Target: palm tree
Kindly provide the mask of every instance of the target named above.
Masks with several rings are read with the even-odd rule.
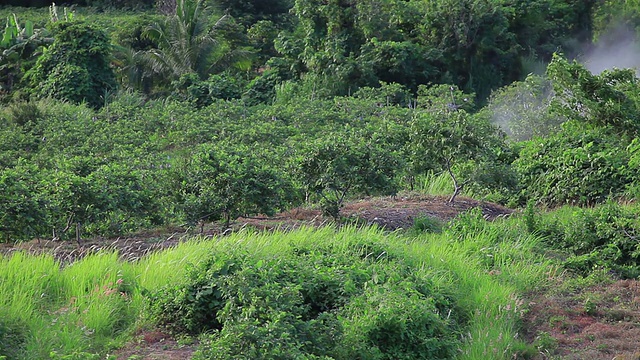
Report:
[[[155,24],[146,30],[145,36],[155,41],[158,45],[156,49],[149,50],[147,54],[148,62],[154,72],[163,76],[168,80],[174,80],[187,73],[196,73],[203,81],[214,70],[216,65],[232,62],[235,58],[244,56],[244,52],[236,49],[231,49],[218,34],[219,30],[230,18],[226,15],[220,16],[213,25],[209,25],[208,20],[209,9],[205,4],[205,0],[177,0],[175,15],[169,15],[162,24]]]

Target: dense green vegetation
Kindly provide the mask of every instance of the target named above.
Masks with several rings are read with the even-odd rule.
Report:
[[[524,209],[524,215],[490,224],[474,211],[445,226],[420,218],[411,232],[387,235],[376,229],[330,228],[269,235],[247,232],[209,242],[191,242],[133,263],[119,262],[117,254],[98,254],[64,267],[49,256],[32,257],[20,253],[0,258],[0,358],[67,359],[104,358],[139,326],[164,326],[201,340],[196,359],[307,358],[311,359],[526,358],[540,350],[540,344],[524,345],[517,335],[522,306],[518,298],[560,267],[579,277],[601,270],[621,278],[639,277],[638,208],[634,204],[640,191],[640,83],[633,69],[610,69],[594,75],[577,59],[598,40],[613,43],[615,33],[638,34],[640,23],[637,1],[365,0],[281,0],[71,1],[79,7],[65,8],[34,0],[0,8],[0,19],[7,19],[0,46],[0,242],[120,235],[165,225],[201,229],[213,222],[225,229],[239,216],[269,215],[298,206],[318,206],[337,223],[349,222],[339,212],[347,200],[364,196],[393,195],[406,190],[422,191],[446,180],[451,203],[461,194]],[[541,254],[557,254],[552,262]]]
[[[346,227],[338,231],[329,227],[320,230],[304,229],[293,232],[271,234],[241,233],[211,241],[193,240],[166,251],[150,255],[134,263],[119,261],[116,254],[106,253],[90,256],[63,268],[49,256],[34,257],[18,254],[2,259],[1,318],[2,355],[12,358],[92,358],[118,347],[142,319],[168,325],[175,331],[185,331],[200,338],[198,359],[346,358],[387,359],[452,358],[481,359],[487,351],[507,359],[514,355],[534,351],[518,340],[517,329],[522,304],[517,294],[539,285],[554,267],[537,252],[538,239],[527,234],[522,221],[514,219],[507,223],[490,224],[475,213],[467,216],[441,234],[424,234],[413,238],[384,234],[381,230]]]

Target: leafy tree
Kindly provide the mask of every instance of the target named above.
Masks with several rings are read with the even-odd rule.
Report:
[[[463,108],[473,108],[473,102],[469,96],[452,87],[442,85],[429,88],[422,88],[420,92],[424,95],[418,99],[418,106],[424,107],[426,111],[418,112],[412,122],[410,132],[408,145],[409,149],[411,170],[414,175],[431,171],[445,171],[450,175],[454,189],[453,193],[449,201],[454,202],[457,196],[474,178],[467,172],[467,178],[462,182],[457,168],[470,161],[487,166],[486,162],[495,160],[495,152],[500,150],[503,145],[503,139],[497,128],[484,118],[472,115]],[[482,169],[474,166],[474,172]]]
[[[7,21],[4,32],[0,41],[0,91],[8,93],[12,92],[14,85],[19,83],[24,73],[25,69],[31,66],[40,50],[42,46],[50,44],[53,40],[47,37],[46,29],[38,29],[34,28],[34,22],[27,20],[22,27],[17,17],[14,13]]]
[[[26,73],[25,78],[28,82],[32,92],[40,96],[49,97],[71,101],[77,103],[86,102],[93,107],[97,108],[104,104],[105,94],[116,89],[115,75],[110,65],[111,48],[108,37],[104,32],[89,24],[79,21],[58,21],[51,26],[51,31],[54,37],[53,43],[38,59],[34,67]]]
[[[101,205],[97,199],[98,193],[88,176],[94,169],[96,165],[89,158],[76,157],[58,160],[61,168],[42,172],[46,174],[39,183],[40,193],[44,200],[44,208],[47,214],[47,224],[53,232],[53,236],[57,238],[66,238],[77,227],[90,225],[97,220],[101,212]]]
[[[260,21],[268,21],[279,20],[287,13],[293,4],[293,0],[218,0],[219,6],[235,18],[241,19],[246,24],[253,24]]]
[[[592,16],[599,3],[604,3],[594,0],[521,0],[510,3],[508,9],[511,13],[510,29],[516,36],[523,53],[524,70],[529,71],[542,68],[542,72],[535,72],[542,75],[544,65],[550,61],[554,53],[560,51],[575,56],[584,51],[585,44],[589,44],[592,39]]]
[[[335,220],[339,220],[339,212],[348,195],[359,194],[373,195],[378,194],[390,195],[396,193],[397,185],[394,180],[398,160],[388,151],[376,143],[359,140],[359,135],[355,134],[351,136],[340,136],[332,135],[309,145],[302,150],[300,157],[296,160],[301,182],[309,193],[318,196],[323,210],[328,215],[332,216]]]
[[[593,13],[593,17],[594,37],[598,40],[602,39],[608,32],[617,30],[615,28],[626,27],[635,30],[636,35],[640,35],[640,2],[637,0],[615,1],[611,0],[601,1],[596,3]]]
[[[581,64],[570,62],[557,55],[547,69],[553,83],[555,94],[550,110],[568,119],[560,131],[544,139],[538,139],[526,144],[514,165],[519,174],[522,187],[522,201],[533,199],[551,205],[573,203],[582,205],[603,202],[609,197],[621,195],[633,179],[634,155],[634,146],[630,144],[640,131],[640,86],[633,70],[614,69],[594,76]]]
[[[236,77],[229,73],[217,74],[213,74],[205,81],[200,81],[196,74],[191,73],[182,76],[173,84],[178,93],[173,95],[179,99],[188,101],[194,104],[198,107],[204,107],[212,104],[215,99],[223,99],[227,100],[240,98],[242,94],[242,89],[241,85]]]
[[[467,92],[475,92],[479,99],[486,99],[492,90],[508,83],[520,77],[519,46],[514,33],[509,30],[510,10],[500,2],[485,0],[442,0],[425,2],[424,18],[420,31],[426,47],[438,49],[442,54],[438,67],[441,71],[443,82],[453,83]]]
[[[45,212],[43,210],[42,204],[37,194],[37,182],[39,172],[36,166],[22,162],[14,168],[8,168],[0,170],[0,234],[5,235],[0,241],[16,240],[29,240],[41,234],[44,227]]]
[[[598,127],[609,127],[612,131],[629,136],[637,136],[640,130],[640,83],[633,69],[617,69],[605,71],[599,75],[594,75],[582,65],[576,61],[570,62],[560,56],[556,55],[548,68],[548,76],[552,80],[556,96],[552,104],[552,110],[568,119],[574,120]]]
[[[374,84],[378,81],[383,82],[397,82],[415,91],[420,84],[425,84],[438,78],[440,71],[435,65],[440,58],[440,50],[426,47],[414,41],[383,41],[373,38],[361,47],[362,52],[357,61],[360,67],[364,84]]]
[[[584,205],[602,202],[610,196],[620,194],[630,180],[625,169],[629,161],[629,155],[621,145],[619,136],[609,132],[604,128],[593,128],[572,120],[563,125],[562,131],[544,139],[537,138],[525,144],[518,159],[514,163],[514,167],[518,173],[522,190],[520,203],[524,203],[529,199],[549,205],[573,204]]]
[[[271,215],[284,207],[292,192],[287,189],[287,183],[274,169],[269,167],[257,156],[251,153],[248,148],[241,146],[226,149],[222,147],[208,144],[200,146],[193,156],[173,174],[174,188],[176,199],[182,206],[187,222],[204,224],[204,221],[224,220],[225,227],[229,226],[231,220],[243,215],[258,214]]]

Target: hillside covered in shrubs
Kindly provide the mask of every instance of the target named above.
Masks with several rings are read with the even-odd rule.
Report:
[[[202,246],[179,261],[168,251],[158,270],[171,272],[169,263],[183,268],[162,284],[151,281],[150,259],[130,264],[104,254],[63,268],[52,258],[2,257],[2,295],[36,280],[38,274],[18,275],[31,261],[51,267],[33,271],[56,274],[27,293],[44,294],[43,300],[0,298],[0,358],[102,358],[130,335],[139,319],[200,340],[195,357],[205,359],[404,359],[486,359],[487,344],[495,345],[491,358],[533,358],[548,349],[517,337],[523,294],[536,288],[560,269],[585,280],[604,272],[615,278],[636,279],[640,273],[637,198],[640,193],[640,83],[638,77],[640,11],[635,1],[365,0],[212,0],[116,1],[86,0],[57,5],[44,1],[19,2],[0,7],[0,19],[6,19],[0,52],[0,243],[124,236],[145,230],[177,227],[201,234],[206,225],[225,230],[239,217],[270,216],[299,207],[320,208],[328,220],[347,226],[354,221],[341,216],[345,203],[360,198],[425,192],[433,179],[446,179],[449,204],[465,196],[517,209],[512,218],[489,223],[474,211],[448,224],[419,227],[403,234],[386,234],[375,228],[337,230],[335,237],[322,229],[270,235],[244,232],[213,247],[205,241],[185,246]],[[38,349],[37,322],[52,322],[51,339],[67,332],[81,340]],[[95,305],[93,296],[108,298],[113,324],[83,317]],[[73,289],[74,268],[106,260],[84,285]],[[493,319],[499,319],[495,334],[479,334]],[[462,265],[466,255],[473,262],[468,274]],[[48,315],[27,321],[39,309]],[[318,237],[318,245],[297,237]],[[278,257],[266,244],[282,250]],[[69,330],[78,323],[84,331]]]

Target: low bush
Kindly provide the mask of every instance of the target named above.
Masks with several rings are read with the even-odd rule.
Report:
[[[154,317],[175,330],[193,334],[206,333],[201,336],[202,345],[195,359],[271,359],[275,358],[346,359],[357,357],[364,359],[438,359],[451,358],[460,344],[458,334],[460,326],[455,302],[436,289],[430,280],[415,274],[410,267],[388,255],[387,249],[360,244],[348,252],[341,252],[326,246],[312,248],[295,247],[277,256],[254,256],[240,246],[231,251],[220,252],[192,270],[183,284],[160,290],[150,295]]]
[[[639,212],[637,208],[624,206],[614,202],[610,201],[595,208],[576,208],[565,216],[558,216],[558,211],[548,215],[528,214],[530,219],[528,223],[529,230],[545,237],[546,241],[553,249],[565,252],[569,255],[564,261],[564,266],[568,269],[585,276],[599,268],[609,269],[622,278],[634,278],[640,275],[640,244],[637,240],[640,228]]]

